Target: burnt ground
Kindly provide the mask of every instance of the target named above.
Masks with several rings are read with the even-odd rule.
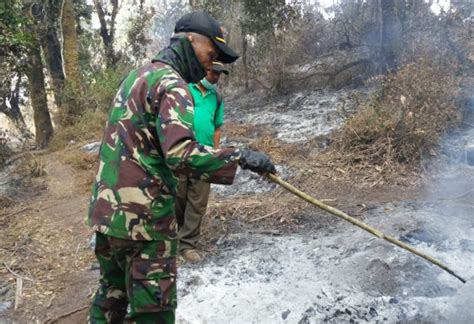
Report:
[[[308,119],[302,118],[271,124],[254,123],[234,111],[228,117],[225,142],[250,144],[269,153],[276,162],[283,177],[302,190],[442,260],[469,280],[465,285],[433,266],[297,199],[289,193],[247,172],[241,172],[233,186],[227,188],[215,187],[212,201],[203,225],[202,250],[206,258],[199,264],[180,263],[178,323],[298,323],[384,321],[471,321],[474,317],[466,305],[472,304],[471,291],[474,223],[472,219],[474,170],[458,159],[451,163],[440,156],[439,169],[424,174],[402,173],[388,181],[381,171],[364,168],[357,170],[343,168],[337,162],[337,155],[319,153],[326,143],[331,127],[320,127],[321,131],[302,137],[302,133],[290,131],[298,122],[306,123]],[[97,285],[98,272],[90,245],[91,232],[84,224],[89,193],[85,179],[91,180],[91,171],[74,168],[64,163],[64,154],[60,152],[38,156],[46,168],[46,175],[33,181],[38,195],[25,199],[18,197],[15,203],[1,210],[0,257],[0,305],[9,309],[0,311],[0,323],[44,321],[64,323],[84,323],[86,316],[86,308]],[[327,97],[331,107],[348,107],[346,94],[341,92],[334,96],[302,94],[293,106],[319,105]],[[269,102],[266,111],[276,120],[288,120],[277,116],[292,114],[282,105]],[[312,124],[327,123],[328,116],[338,116],[338,108],[327,114],[314,114],[311,119]],[[16,311],[12,310],[19,279],[23,282],[22,298]],[[84,152],[76,157],[88,163],[92,158]],[[281,130],[290,141],[282,141]]]
[[[474,314],[468,306],[472,304],[474,242],[472,235],[474,230],[473,211],[474,193],[465,190],[473,185],[465,181],[455,190],[440,196],[428,194],[417,199],[409,198],[403,201],[370,205],[359,217],[365,222],[443,261],[469,281],[465,285],[443,271],[416,257],[342,221],[336,220],[313,209],[304,210],[307,214],[299,227],[293,225],[293,230],[283,233],[263,233],[250,230],[230,234],[218,242],[219,251],[206,262],[197,266],[185,265],[181,270],[180,290],[182,295],[179,315],[184,323],[296,323],[389,321],[456,322],[471,322]],[[473,170],[463,175],[473,178]]]

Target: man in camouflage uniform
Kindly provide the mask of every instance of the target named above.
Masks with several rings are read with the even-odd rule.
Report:
[[[225,43],[220,26],[210,15],[200,12],[184,15],[176,24],[174,37],[170,41],[170,45],[159,53],[151,62],[129,74],[121,84],[110,111],[99,155],[100,161],[92,192],[88,222],[96,232],[96,255],[101,269],[100,286],[95,295],[89,314],[89,322],[94,323],[121,323],[125,321],[140,323],[174,323],[176,305],[176,272],[177,226],[174,211],[174,200],[177,174],[185,174],[212,182],[230,184],[233,180],[237,165],[261,173],[275,172],[274,166],[265,154],[245,149],[224,148],[218,149],[200,145],[196,142],[191,128],[193,119],[193,103],[187,87],[187,82],[197,82],[203,78],[214,58],[229,64],[239,58]]]

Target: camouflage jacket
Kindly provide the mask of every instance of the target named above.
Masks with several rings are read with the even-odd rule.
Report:
[[[230,148],[216,150],[210,147],[199,145],[195,140],[192,129],[193,113],[193,103],[187,85],[183,78],[189,81],[201,76],[191,76],[186,61],[193,60],[194,64],[197,60],[186,39],[182,38],[160,53],[157,59],[139,69],[132,71],[122,82],[110,110],[99,155],[99,165],[92,191],[92,196],[89,209],[88,223],[94,230],[116,238],[135,240],[166,240],[176,236],[176,224],[174,210],[174,193],[177,183],[175,175],[181,173],[220,183],[232,183],[240,154],[238,150]],[[187,52],[181,55],[184,46]]]

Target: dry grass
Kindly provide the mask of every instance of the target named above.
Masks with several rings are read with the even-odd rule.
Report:
[[[254,125],[235,123],[230,122],[225,124],[224,130],[225,134],[230,140],[242,142],[249,142],[249,148],[264,152],[270,156],[275,163],[282,164],[287,164],[291,162],[293,156],[302,154],[302,147],[298,144],[286,143],[274,137],[274,131],[270,126],[266,125],[260,126],[257,129]]]
[[[88,153],[82,152],[78,146],[74,147],[70,147],[58,152],[58,158],[63,162],[67,164],[72,166],[75,170],[75,182],[77,185],[79,190],[84,193],[89,193],[93,182],[97,166],[98,160],[98,153]]]
[[[86,170],[86,171],[94,169],[97,163],[98,159],[98,153],[88,153],[82,152],[79,148],[75,147],[66,149],[59,153],[59,158],[64,162],[70,165],[74,168],[78,170]]]
[[[100,110],[90,111],[92,110],[88,110],[76,119],[75,123],[69,126],[65,126],[57,130],[50,142],[49,148],[53,151],[59,150],[66,147],[71,144],[78,143],[84,143],[97,140],[99,138],[101,138],[107,117],[106,113]]]
[[[41,160],[35,159],[31,159],[29,163],[29,168],[31,177],[36,178],[46,175],[46,170],[44,164]]]
[[[230,138],[233,139],[238,139],[244,137],[244,138],[248,138],[255,128],[253,125],[247,124],[228,122],[226,122],[224,126],[224,134]]]
[[[373,98],[359,107],[358,113],[353,116],[336,136],[335,150],[334,154],[341,159],[342,165],[353,167],[372,168],[378,171],[383,170],[386,175],[392,173],[396,176],[406,168],[417,168],[422,160],[435,154],[440,137],[451,128],[457,126],[461,118],[461,108],[458,103],[460,90],[460,80],[455,71],[455,62],[446,57],[436,59],[420,59],[401,68],[397,73],[382,79],[384,83],[384,94]]]
[[[50,147],[52,151],[58,151],[58,158],[63,162],[73,167],[76,171],[76,182],[82,192],[89,192],[92,185],[98,160],[98,153],[88,153],[81,151],[80,147],[85,144],[96,140],[102,136],[103,129],[106,119],[106,114],[98,110],[86,113],[79,118],[75,124],[61,129],[56,133],[51,142]]]
[[[102,137],[103,131],[107,118],[107,114],[114,97],[124,76],[133,68],[125,64],[119,64],[114,68],[101,71],[94,74],[88,81],[81,85],[79,96],[66,85],[63,95],[64,104],[67,106],[72,103],[74,107],[68,109],[75,109],[78,115],[70,113],[73,116],[58,116],[61,122],[50,143],[49,148],[53,151],[59,150],[76,143],[84,143],[97,140]],[[61,110],[60,114],[65,112]]]
[[[212,199],[202,223],[201,227],[202,235],[202,243],[209,247],[224,234],[236,231],[235,226],[239,226],[245,229],[257,230],[262,233],[284,230],[290,225],[297,223],[296,215],[306,207],[304,202],[293,196],[281,188],[277,189],[267,194],[257,196],[250,196],[234,197],[217,201]]]
[[[273,162],[279,164],[287,164],[296,156],[301,155],[301,145],[299,144],[286,143],[274,138],[274,137],[269,134],[266,134],[250,143],[250,148],[267,153],[271,157]]]

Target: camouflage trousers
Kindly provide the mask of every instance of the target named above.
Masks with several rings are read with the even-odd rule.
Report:
[[[176,250],[177,244],[176,240],[166,241],[140,241],[124,240],[112,237],[96,232],[96,242],[95,253],[100,266],[100,286],[95,294],[89,314],[89,323],[151,323],[166,324],[175,323],[175,310],[177,306],[176,277]],[[130,303],[130,308],[127,315],[127,308]]]

